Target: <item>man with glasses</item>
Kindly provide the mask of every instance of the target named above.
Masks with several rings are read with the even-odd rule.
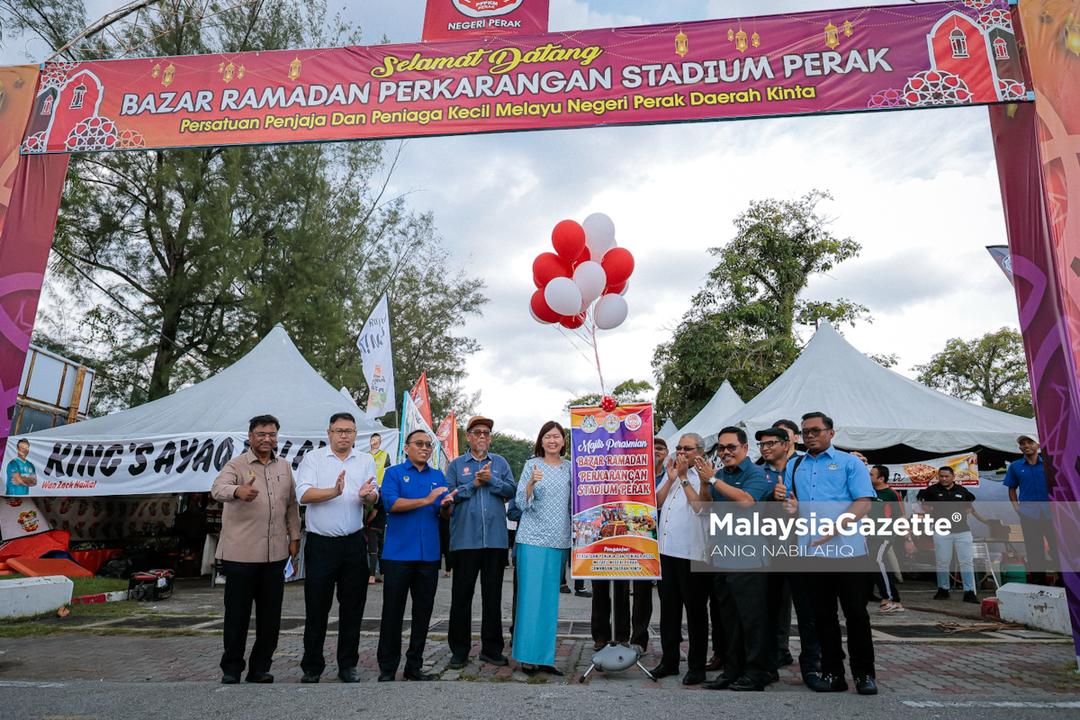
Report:
[[[213,482],[211,492],[214,499],[223,503],[222,526],[216,556],[221,561],[227,580],[224,595],[224,651],[220,662],[223,684],[237,684],[245,667],[244,654],[253,601],[256,608],[256,638],[247,665],[247,683],[272,683],[274,679],[269,671],[279,636],[286,558],[296,562],[300,540],[300,518],[290,464],[275,453],[280,422],[270,414],[253,417],[249,422],[248,449],[227,463]]]
[[[406,681],[433,681],[437,676],[423,672],[423,655],[437,587],[440,554],[439,517],[452,514],[454,492],[448,492],[444,473],[428,465],[433,448],[432,436],[423,430],[413,430],[405,439],[405,461],[386,470],[381,490],[383,502],[388,514],[382,561],[384,576],[383,603],[377,657],[380,672],[378,682],[394,681],[401,656],[402,628],[406,603],[411,597],[412,605],[410,636],[403,676]]]
[[[509,541],[505,503],[515,497],[517,487],[508,463],[502,456],[488,452],[494,422],[487,417],[473,416],[466,425],[466,437],[471,451],[451,461],[447,470],[447,485],[455,494],[455,510],[451,519],[450,544],[453,572],[448,641],[452,655],[448,668],[461,669],[467,664],[472,638],[472,604],[478,576],[480,581],[482,610],[480,661],[504,667],[509,663],[503,654],[504,642],[501,616],[503,578]]]
[[[358,451],[353,447],[357,433],[355,419],[350,413],[338,413],[331,416],[327,433],[329,444],[306,454],[297,471],[295,493],[306,510],[305,581],[304,586],[305,606],[304,653],[301,663],[303,683],[318,683],[325,668],[323,650],[328,618],[336,587],[339,606],[337,657],[338,677],[342,682],[353,683],[360,680],[357,670],[359,638],[367,594],[368,563],[364,523],[365,512],[378,498],[375,461],[370,454]]]
[[[810,688],[820,682],[821,659],[815,624],[815,611],[812,590],[805,573],[792,573],[775,567],[769,575],[769,615],[776,630],[776,668],[788,666],[794,662],[789,647],[792,606],[794,602],[800,640],[799,666],[804,683]],[[755,436],[764,463],[762,467],[771,488],[783,484],[784,474],[789,464],[794,464],[801,455],[795,451],[788,428],[789,420],[779,420],[770,428],[758,431]]]
[[[688,670],[681,680],[684,685],[696,685],[704,682],[708,640],[708,621],[707,604],[710,592],[711,574],[691,571],[693,561],[704,561],[704,527],[698,510],[710,498],[709,485],[715,469],[704,459],[704,444],[700,434],[686,433],[678,441],[675,456],[668,456],[665,482],[657,489],[657,502],[660,507],[658,535],[662,579],[660,589],[661,611],[660,623],[662,656],[659,664],[649,672],[657,679],[679,673],[682,620],[685,609],[689,644],[687,660]]]
[[[775,653],[773,647],[774,636],[767,605],[768,578],[765,572],[768,561],[765,547],[751,539],[749,545],[755,549],[749,553],[718,553],[712,560],[712,564],[723,571],[714,574],[713,581],[721,603],[721,612],[727,643],[723,675],[704,686],[709,689],[728,689],[736,691],[761,691],[774,680]],[[771,498],[773,489],[763,470],[748,458],[748,445],[745,430],[732,426],[723,428],[719,433],[717,451],[722,467],[715,475],[709,490],[713,502],[727,504],[736,517],[749,517],[758,502]],[[744,544],[744,540],[724,537],[717,542],[716,547],[730,549],[734,539],[737,547]]]
[[[822,677],[810,688],[819,692],[843,692],[849,688],[844,676],[843,652],[837,607],[838,601],[846,618],[848,655],[858,694],[877,695],[874,650],[866,604],[867,549],[865,539],[861,535],[847,536],[833,534],[799,538],[801,561],[796,569],[812,573],[806,579],[813,587],[817,633],[821,648]],[[836,520],[843,512],[858,519],[868,515],[875,494],[866,465],[850,454],[836,449],[832,443],[835,434],[832,419],[820,411],[803,415],[801,429],[807,453],[786,468],[784,484],[776,485],[774,498],[787,501],[790,512],[800,512],[804,518],[814,511],[819,520],[827,516]]]

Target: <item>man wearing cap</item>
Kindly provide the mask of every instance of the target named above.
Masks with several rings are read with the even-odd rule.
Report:
[[[450,669],[461,669],[467,664],[472,640],[472,603],[478,576],[480,580],[482,609],[480,661],[503,667],[509,663],[503,654],[504,642],[501,616],[502,600],[501,596],[508,541],[505,508],[506,501],[515,497],[517,488],[508,463],[501,455],[488,453],[494,421],[482,416],[474,416],[467,422],[466,435],[470,451],[452,461],[447,468],[447,485],[454,494],[455,510],[451,518],[450,549],[454,569],[448,632],[448,641],[451,651]]]
[[[1056,539],[1049,512],[1049,489],[1038,442],[1029,435],[1021,435],[1017,441],[1023,457],[1009,464],[1003,484],[1008,490],[1010,499],[1019,516],[1027,555],[1027,566],[1030,571],[1030,583],[1047,585],[1046,571],[1056,560]],[[1045,548],[1049,549],[1049,562],[1045,554]]]
[[[776,629],[777,660],[776,667],[784,667],[794,662],[789,649],[792,604],[794,603],[800,640],[799,665],[804,684],[811,688],[820,681],[821,657],[815,623],[815,611],[812,591],[805,573],[787,572],[780,568],[774,568],[769,577],[769,615]],[[772,427],[755,432],[755,438],[764,463],[762,467],[771,488],[782,484],[786,468],[798,460],[801,455],[794,451],[794,444],[787,426],[792,421],[778,420]]]

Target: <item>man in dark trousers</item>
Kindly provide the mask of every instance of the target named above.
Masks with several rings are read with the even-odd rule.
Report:
[[[517,488],[509,465],[503,457],[489,452],[493,421],[479,415],[468,420],[466,434],[470,450],[450,463],[447,469],[447,485],[455,494],[455,506],[450,529],[450,556],[452,560],[453,574],[448,640],[452,655],[448,668],[459,669],[467,665],[472,639],[472,602],[479,576],[482,604],[480,661],[503,667],[509,663],[503,654],[504,642],[501,614],[503,581],[508,543],[505,507],[507,500],[514,498]]]
[[[294,564],[299,553],[300,533],[299,511],[289,462],[276,455],[279,421],[271,415],[253,417],[249,423],[249,449],[228,462],[213,482],[211,492],[213,498],[223,504],[221,532],[216,557],[221,560],[226,578],[225,594],[224,650],[220,664],[223,684],[237,684],[245,668],[244,653],[253,602],[256,609],[256,638],[247,665],[247,683],[272,683],[274,679],[269,671],[279,635],[286,560],[291,557]]]
[[[358,646],[368,586],[368,550],[364,529],[366,509],[378,499],[375,462],[371,455],[353,448],[357,432],[354,417],[348,413],[337,413],[331,417],[327,433],[329,445],[307,452],[297,470],[296,495],[306,508],[305,582],[304,587],[306,614],[304,637],[304,653],[301,663],[303,683],[318,683],[325,668],[323,649],[329,613],[336,588],[339,605],[337,660],[339,680],[348,683],[358,682]]]
[[[438,519],[453,512],[453,493],[448,491],[444,474],[427,464],[433,449],[433,439],[426,431],[416,430],[409,433],[404,444],[406,461],[386,470],[383,477],[382,500],[387,510],[387,523],[382,560],[384,580],[383,604],[377,658],[380,671],[378,682],[394,681],[401,656],[402,628],[406,603],[412,601],[410,636],[403,676],[405,680],[432,681],[437,677],[423,671],[423,654],[437,587],[440,552]]]

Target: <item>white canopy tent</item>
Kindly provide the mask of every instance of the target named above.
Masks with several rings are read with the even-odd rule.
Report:
[[[237,362],[208,379],[153,402],[102,417],[26,435],[31,444],[31,460],[37,468],[39,481],[31,495],[110,495],[206,491],[220,468],[229,458],[243,450],[251,417],[272,414],[281,422],[278,452],[295,466],[303,453],[326,442],[326,430],[331,414],[348,411],[356,418],[358,433],[355,447],[366,451],[371,433],[383,435],[383,448],[396,448],[397,431],[369,421],[354,401],[329,384],[302,356],[285,330],[279,325]],[[14,437],[8,443],[8,457],[15,457]]]
[[[683,427],[675,431],[665,439],[675,440],[687,433],[696,433],[704,439],[706,448],[711,447],[716,441],[716,437],[720,429],[730,424],[726,420],[733,414],[738,412],[745,404],[731,385],[729,381],[725,380],[707,404]]]
[[[949,453],[979,446],[1012,453],[1017,452],[1017,437],[1022,434],[1036,437],[1035,421],[962,401],[929,388],[880,365],[853,347],[830,324],[823,324],[790,367],[751,401],[728,417],[723,424],[744,426],[750,435],[781,418],[799,419],[805,412],[822,411],[835,420],[835,445],[844,449],[867,450],[903,445],[929,452]]]
[[[665,440],[669,440],[671,435],[677,432],[678,428],[670,418],[668,418],[659,429],[656,433],[657,436]]]

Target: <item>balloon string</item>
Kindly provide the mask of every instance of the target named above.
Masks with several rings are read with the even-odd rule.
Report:
[[[594,351],[595,362],[600,382],[602,393],[605,397],[607,394],[605,384],[602,372],[598,348],[598,344],[596,340],[596,326],[591,311],[589,314],[589,324],[592,342],[592,347]]]
[[[579,353],[586,361],[590,361],[589,356],[574,342],[574,338],[571,332],[566,330],[563,326],[557,325],[556,329],[564,336],[571,345],[575,351]]]

